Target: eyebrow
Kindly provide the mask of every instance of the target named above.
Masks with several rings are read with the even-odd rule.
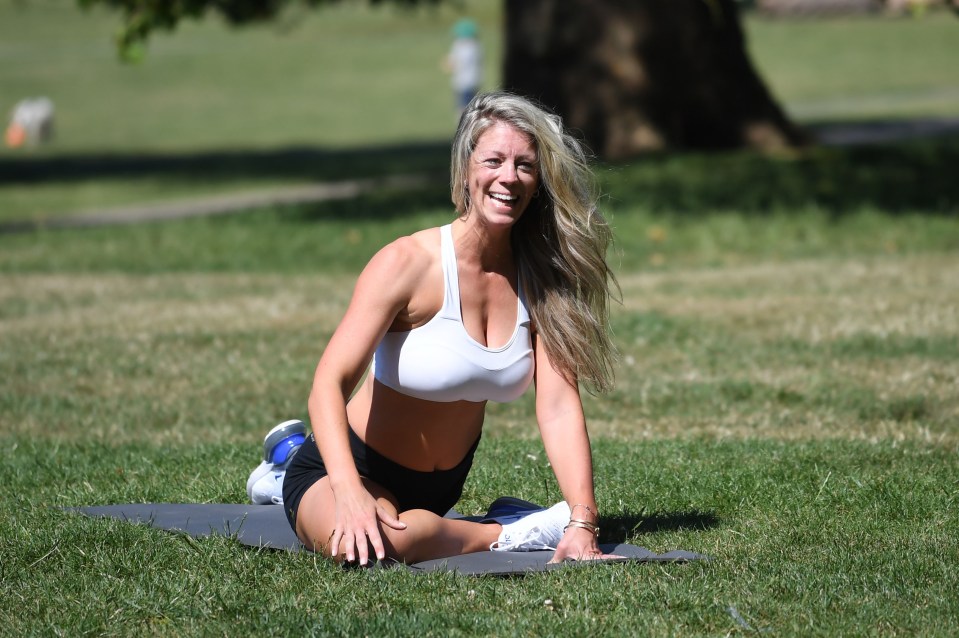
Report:
[[[497,150],[490,150],[482,151],[479,149],[475,149],[472,155],[494,156],[500,158],[506,157],[506,154]],[[534,152],[531,154],[520,154],[515,157],[519,160],[531,161],[534,163],[538,163],[538,154]]]

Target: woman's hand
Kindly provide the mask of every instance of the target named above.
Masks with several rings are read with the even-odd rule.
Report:
[[[384,560],[386,554],[380,529],[380,522],[396,530],[402,530],[407,527],[395,513],[376,500],[365,488],[346,491],[341,490],[335,493],[335,523],[329,546],[332,557],[351,563],[357,561],[361,566],[365,566],[369,557],[369,547],[372,546],[377,560]]]
[[[603,553],[598,544],[597,536],[590,530],[583,528],[570,526],[566,531],[549,563],[558,563],[568,560],[592,560],[621,558],[620,556]]]

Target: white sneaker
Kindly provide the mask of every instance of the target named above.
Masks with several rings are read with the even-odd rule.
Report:
[[[249,479],[247,485],[248,496],[253,504],[261,505],[268,504],[283,504],[282,492],[283,480],[285,476],[285,470],[276,469],[272,463],[264,462],[254,470]]]
[[[564,533],[564,529],[570,520],[570,508],[566,502],[562,501],[549,508],[529,514],[514,522],[505,524],[497,541],[490,545],[490,551],[524,551],[555,550]]]
[[[260,479],[269,474],[273,467],[273,464],[269,462],[263,461],[253,470],[248,479],[246,486],[246,490],[251,503],[258,504],[253,498],[253,487]]]
[[[247,494],[253,504],[283,504],[282,487],[286,469],[290,461],[305,441],[306,427],[302,421],[293,419],[283,422],[272,428],[264,439],[262,462],[251,473],[247,482]]]
[[[303,421],[292,419],[281,423],[271,429],[264,439],[263,460],[271,462],[275,465],[286,465],[299,448],[305,441],[307,429]]]

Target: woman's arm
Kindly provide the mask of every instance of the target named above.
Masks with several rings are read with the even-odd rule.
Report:
[[[349,307],[325,349],[316,369],[309,401],[309,413],[318,448],[326,466],[335,500],[335,526],[330,542],[331,555],[338,555],[342,540],[345,560],[365,564],[368,557],[368,538],[379,560],[386,556],[378,524],[379,520],[397,530],[406,526],[380,507],[363,485],[352,457],[348,436],[347,402],[366,370],[378,344],[398,315],[407,309],[427,260],[412,239],[404,238],[389,245],[376,254],[359,277]]]
[[[571,518],[598,526],[598,509],[595,503],[591,450],[579,389],[575,381],[568,379],[554,368],[544,347],[534,336],[536,357],[536,415],[544,447],[564,498],[571,508]],[[578,560],[604,557],[598,545],[598,537],[586,525],[574,526],[567,528],[551,562],[559,562],[569,558]]]

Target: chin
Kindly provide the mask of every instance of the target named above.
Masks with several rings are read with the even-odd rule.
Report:
[[[502,227],[500,226],[510,227],[516,224],[521,217],[524,211],[486,211],[483,215],[486,224],[492,227]]]
[[[487,227],[493,229],[511,229],[517,223],[518,219],[517,217],[496,216],[498,217],[487,217],[485,222]]]

